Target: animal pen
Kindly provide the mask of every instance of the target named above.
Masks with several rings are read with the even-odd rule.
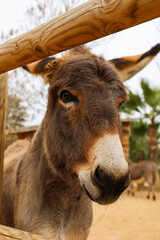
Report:
[[[0,45],[0,122],[0,201],[1,203],[1,198],[3,175],[3,165],[4,149],[6,118],[7,94],[7,72],[11,70],[35,61],[72,48],[77,46],[117,32],[137,25],[156,18],[160,16],[160,0],[127,0],[129,1],[121,0],[91,0],[76,8],[28,32],[6,42]],[[36,239],[34,240],[48,239],[40,236],[4,226],[0,225],[0,239]]]

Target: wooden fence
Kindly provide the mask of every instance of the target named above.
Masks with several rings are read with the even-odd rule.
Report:
[[[78,7],[32,30],[20,36],[8,41],[0,46],[0,73],[6,72],[10,70],[27,64],[32,62],[71,48],[76,46],[108,35],[134,26],[160,16],[160,0],[91,0]]]
[[[1,218],[1,209],[2,191],[3,173],[3,164],[4,152],[5,136],[6,122],[6,118],[7,100],[7,79],[8,75],[9,74],[5,73],[1,75],[0,76],[0,220]]]
[[[140,24],[158,17],[160,16],[160,0],[95,0],[91,0],[76,8],[30,31],[0,45],[0,74],[35,61],[77,46],[94,40]],[[0,200],[1,202],[2,180],[3,161],[4,149],[4,140],[7,93],[6,95],[7,83],[6,79],[7,74],[5,74],[0,76]],[[45,238],[39,236],[3,226],[0,226],[0,240],[11,239],[38,239],[40,240]]]

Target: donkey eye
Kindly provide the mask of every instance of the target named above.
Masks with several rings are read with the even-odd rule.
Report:
[[[79,103],[79,99],[68,91],[69,90],[62,90],[60,93],[60,99],[65,103],[74,102],[77,106]]]
[[[123,101],[119,103],[118,108],[122,107],[120,106],[122,105],[126,102],[124,101]]]

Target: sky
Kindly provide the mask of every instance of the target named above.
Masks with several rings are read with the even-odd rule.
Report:
[[[125,56],[129,56],[138,54],[143,53],[158,43],[160,43],[160,18],[156,19],[145,23],[120,32],[113,36],[113,38],[108,43],[108,37],[103,38],[100,42],[94,41],[94,48],[91,50],[96,54],[105,56],[106,59],[110,59]],[[6,33],[13,27],[18,26],[18,22],[23,20],[23,16],[26,8],[30,6],[35,0],[0,0],[0,33],[2,29]],[[160,88],[160,54],[150,63],[150,64],[124,84],[127,86],[134,92],[141,93],[140,85],[140,81],[143,77],[149,82],[150,86]]]
[[[0,0],[0,30],[2,29],[6,31],[12,26],[16,25],[17,24],[17,20],[23,18],[23,13],[25,12],[27,5],[28,7],[30,3],[31,4],[32,1],[30,0]]]

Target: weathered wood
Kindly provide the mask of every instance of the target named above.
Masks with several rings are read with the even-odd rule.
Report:
[[[2,73],[29,63],[71,48],[76,46],[105,36],[131,27],[136,25],[158,17],[160,16],[160,0],[121,0],[91,0],[68,12],[28,32],[5,43],[0,46],[0,73]]]
[[[130,128],[130,124],[131,120],[126,121],[128,120],[124,121],[122,121],[122,128],[123,132],[122,137],[122,142],[123,150],[125,157],[126,161],[129,162],[129,144]]]
[[[24,231],[12,228],[2,225],[0,225],[0,240],[12,240],[10,239],[15,240],[45,240],[49,239],[51,240],[51,238],[46,238],[39,235],[30,233],[28,232],[24,232]]]
[[[1,207],[2,193],[2,189],[3,171],[3,167],[4,153],[5,137],[6,121],[6,117],[7,99],[7,82],[8,74],[6,73],[1,75],[0,76],[0,220],[1,218]]]

